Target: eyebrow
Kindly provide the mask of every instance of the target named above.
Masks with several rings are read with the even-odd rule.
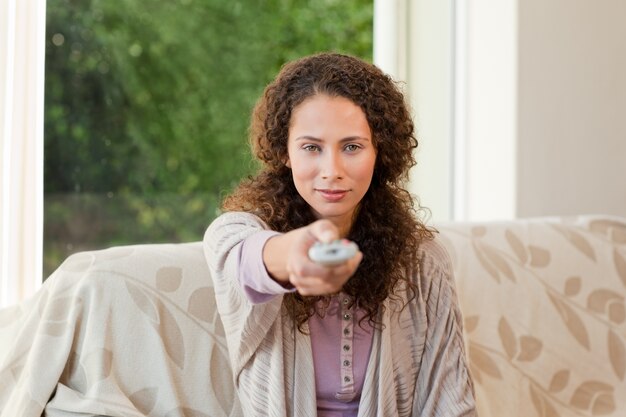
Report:
[[[340,142],[343,143],[358,140],[366,141],[370,142],[370,138],[361,136],[351,136],[340,139]],[[315,142],[323,142],[323,140],[319,138],[311,136],[305,135],[296,138],[295,141],[306,140],[312,141]]]

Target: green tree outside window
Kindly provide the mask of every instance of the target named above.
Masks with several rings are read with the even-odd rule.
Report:
[[[192,241],[201,239],[205,228],[216,215],[222,194],[256,169],[248,151],[247,130],[251,109],[264,87],[286,61],[315,52],[332,50],[352,54],[371,60],[373,0],[47,0],[47,17],[45,103],[45,190],[44,277],[48,275],[72,252],[124,244]]]

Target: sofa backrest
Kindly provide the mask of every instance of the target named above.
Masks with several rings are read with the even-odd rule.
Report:
[[[483,223],[454,223],[438,225],[442,239],[452,258],[461,308],[464,316],[467,349],[476,386],[480,417],[577,416],[626,416],[626,410],[626,240],[626,219],[598,215],[566,218],[549,218]]]

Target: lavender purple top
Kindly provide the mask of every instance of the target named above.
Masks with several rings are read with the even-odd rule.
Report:
[[[359,321],[364,315],[364,311],[354,307],[349,296],[341,293],[332,297],[329,307],[319,306],[324,316],[315,315],[309,319],[317,398],[318,417],[356,417],[371,349],[373,330],[368,320],[359,325]],[[293,287],[283,286],[269,276],[262,259],[262,249],[268,239],[279,233],[271,231],[261,231],[245,239],[242,246],[238,277],[246,295],[251,303],[258,304],[266,302],[278,295],[294,291]]]

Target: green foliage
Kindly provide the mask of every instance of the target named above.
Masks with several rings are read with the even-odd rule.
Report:
[[[371,59],[372,41],[372,0],[47,0],[47,20],[45,119],[46,275],[71,251],[126,243],[200,240],[204,228],[215,216],[220,194],[232,188],[242,177],[255,171],[246,140],[249,114],[259,94],[286,61],[315,52],[330,50],[344,52]],[[93,231],[77,233],[78,225]]]

